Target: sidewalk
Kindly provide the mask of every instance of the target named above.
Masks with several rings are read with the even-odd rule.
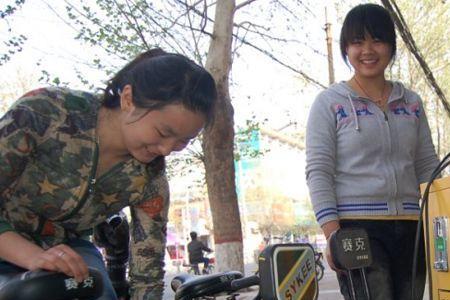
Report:
[[[319,293],[318,300],[341,300],[345,299],[340,295],[339,286],[334,271],[330,270],[328,266],[326,266],[325,273],[323,279],[319,283]],[[165,278],[165,284],[166,286],[164,294],[163,300],[174,300],[174,293],[170,287],[170,282],[176,274],[175,272],[167,272]],[[244,291],[239,291],[239,300],[252,300],[258,291],[258,287],[252,287]],[[245,275],[248,276],[254,273],[256,269],[256,264],[245,264]],[[429,300],[428,287],[428,281],[425,288],[423,300]],[[215,299],[225,300],[227,296],[220,296]]]
[[[338,284],[335,276],[334,272],[326,268],[325,273],[323,279],[319,283],[319,295],[318,300],[343,300],[339,292]],[[170,287],[170,282],[175,275],[176,277],[176,272],[167,272],[165,278],[165,283],[166,287],[164,295],[163,300],[174,300],[174,293]],[[239,291],[239,300],[252,300],[258,291],[258,287],[252,287],[246,290]],[[257,268],[255,263],[245,264],[245,276],[253,275]],[[227,296],[223,296],[215,298],[218,299],[225,300]]]

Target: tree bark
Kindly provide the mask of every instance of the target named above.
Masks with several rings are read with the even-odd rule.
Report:
[[[241,224],[235,184],[234,156],[233,152],[234,138],[234,113],[229,94],[229,75],[232,63],[232,40],[235,0],[218,0],[216,6],[215,19],[212,37],[206,62],[206,67],[215,79],[218,92],[218,100],[215,110],[215,120],[211,127],[207,128],[204,133],[202,148],[203,146],[207,189],[212,213],[216,254],[216,271],[237,270],[243,271],[243,252]]]

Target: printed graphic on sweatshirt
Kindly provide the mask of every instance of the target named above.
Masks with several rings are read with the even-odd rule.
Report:
[[[415,102],[417,103],[408,104],[400,102],[401,103],[393,103],[389,105],[389,108],[394,115],[408,117],[412,118],[416,118],[418,119],[420,115],[420,107],[419,103]]]
[[[343,125],[345,124],[349,124],[355,117],[355,113],[357,117],[362,117],[373,116],[374,114],[373,112],[369,110],[369,106],[365,103],[359,102],[353,102],[355,111],[354,113],[351,108],[346,108],[341,104],[336,104],[334,107],[335,114],[337,123],[337,128],[339,128]]]
[[[336,119],[339,124],[341,122],[347,120],[348,116],[349,116],[346,112],[344,108],[341,104],[338,104],[334,106],[335,111]]]
[[[369,116],[374,114],[368,110],[368,105],[364,103],[359,103],[361,104],[356,104],[355,107],[356,112],[357,116]]]

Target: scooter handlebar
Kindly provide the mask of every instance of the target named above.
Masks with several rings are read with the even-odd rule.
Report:
[[[231,282],[231,288],[234,290],[239,290],[248,287],[256,285],[259,285],[260,281],[260,278],[256,275],[252,275],[254,276],[245,277],[240,279],[236,279]]]

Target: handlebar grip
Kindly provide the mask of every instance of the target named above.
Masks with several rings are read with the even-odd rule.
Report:
[[[260,278],[256,275],[252,275],[254,276],[245,277],[240,279],[236,279],[231,282],[231,287],[233,290],[237,290],[252,286],[257,285],[259,285],[260,281]]]
[[[187,274],[181,274],[174,277],[171,282],[171,287],[174,292],[176,292],[179,286],[180,286],[190,278],[191,276]]]

